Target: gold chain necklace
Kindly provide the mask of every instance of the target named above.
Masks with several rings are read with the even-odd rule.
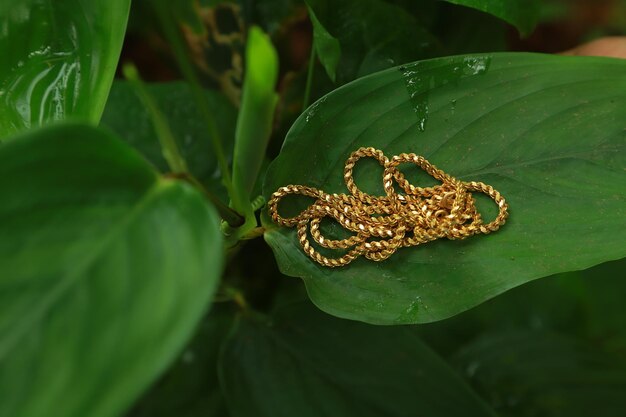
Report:
[[[312,187],[297,185],[287,185],[274,192],[268,203],[269,211],[274,222],[282,226],[291,227],[297,226],[299,241],[305,253],[321,265],[331,267],[343,266],[362,255],[373,261],[385,260],[401,247],[415,246],[445,237],[449,239],[463,239],[479,233],[486,234],[496,231],[504,224],[508,216],[508,206],[501,194],[492,187],[481,182],[462,182],[434,166],[421,156],[403,153],[389,159],[379,150],[369,147],[363,147],[352,153],[345,163],[344,180],[351,195],[341,194],[329,194]],[[357,161],[363,157],[373,157],[384,167],[383,184],[386,196],[371,196],[359,190],[353,179],[353,169]],[[291,193],[316,198],[315,202],[297,216],[289,218],[282,218],[278,212],[278,205],[281,199]],[[397,167],[403,163],[413,163],[443,184],[431,187],[416,187],[409,183]],[[482,192],[492,198],[499,208],[499,213],[494,221],[484,224],[471,193],[473,191]],[[329,215],[346,229],[357,234],[345,239],[337,240],[326,239],[320,232],[321,219]],[[317,251],[309,240],[307,228],[317,245],[325,248],[348,251],[340,258],[328,258]],[[394,180],[405,193],[399,195],[394,188]]]

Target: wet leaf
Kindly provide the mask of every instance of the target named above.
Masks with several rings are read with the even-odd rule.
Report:
[[[102,114],[117,65],[124,36],[131,0],[76,0],[62,1],[30,0],[25,2],[17,2],[5,13],[0,16],[0,48],[2,55],[0,62],[0,139],[17,131],[68,118],[77,119],[97,124]]]
[[[626,256],[625,200],[626,88],[626,61],[606,58],[579,58],[525,54],[496,54],[453,57],[420,62],[375,74],[332,92],[312,105],[294,124],[277,159],[270,165],[263,189],[267,199],[280,185],[299,184],[317,187],[329,192],[346,193],[343,177],[343,164],[351,152],[362,146],[374,146],[392,155],[410,151],[422,155],[445,171],[465,181],[482,181],[497,188],[509,202],[511,215],[506,225],[494,234],[457,241],[440,240],[418,247],[400,249],[387,261],[376,263],[362,258],[345,267],[330,269],[319,265],[303,254],[294,229],[280,228],[265,217],[266,240],[272,248],[283,273],[304,278],[311,299],[323,310],[342,317],[384,324],[428,322],[447,318],[530,280],[558,273],[582,269]],[[382,172],[357,166],[355,174],[360,188],[375,193],[382,193]],[[281,204],[284,214],[303,207],[307,200]],[[494,217],[495,205],[478,205],[486,220]]]

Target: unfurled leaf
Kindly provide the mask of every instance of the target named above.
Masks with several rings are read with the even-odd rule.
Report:
[[[0,193],[3,197],[0,216],[0,416],[37,417],[47,415],[70,417],[114,417],[120,415],[178,354],[207,308],[221,271],[223,249],[218,217],[200,193],[185,184],[161,178],[145,160],[120,140],[95,128],[71,125],[45,128],[11,139],[0,146]]]
[[[606,58],[567,57],[526,54],[499,54],[451,57],[419,62],[365,77],[322,98],[295,122],[277,159],[270,165],[263,189],[267,199],[281,186],[296,184],[318,187],[329,193],[347,193],[343,178],[344,163],[351,152],[364,145],[382,149],[388,156],[414,151],[451,175],[466,181],[484,181],[502,193],[510,205],[510,219],[498,232],[457,241],[440,240],[416,247],[399,249],[391,258],[381,263],[360,259],[345,267],[332,269],[318,265],[303,253],[294,229],[280,228],[265,217],[266,241],[272,246],[282,272],[304,278],[310,297],[323,310],[342,317],[384,324],[427,322],[439,320],[457,314],[524,282],[557,273],[583,269],[626,256],[626,171],[626,61]],[[382,170],[355,167],[357,186],[372,193],[382,193]],[[288,214],[309,201],[287,200],[278,208]],[[495,217],[495,204],[478,205],[486,220]]]

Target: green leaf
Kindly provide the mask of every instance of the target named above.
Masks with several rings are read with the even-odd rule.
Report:
[[[515,288],[472,309],[445,320],[419,326],[418,332],[425,342],[439,353],[448,356],[475,339],[477,335],[489,332],[502,332],[514,330],[548,330],[583,336],[582,325],[587,318],[583,306],[583,301],[587,294],[580,294],[583,283],[580,270],[537,280]]]
[[[442,58],[399,67],[356,81],[323,97],[295,122],[277,159],[269,167],[263,190],[267,199],[278,187],[295,184],[317,187],[329,192],[346,193],[342,171],[348,154],[362,146],[375,146],[390,156],[405,152],[419,153],[446,172],[465,181],[482,181],[495,187],[510,203],[510,219],[497,233],[456,241],[439,240],[419,247],[403,248],[382,264],[360,259],[346,267],[331,269],[320,266],[303,254],[294,229],[279,228],[265,217],[266,241],[271,245],[283,273],[304,278],[310,297],[323,310],[342,317],[384,324],[428,322],[447,318],[530,280],[562,272],[582,269],[626,256],[625,193],[626,61],[606,58],[565,57],[528,54],[495,54]],[[382,187],[382,170],[356,165],[356,179],[361,189],[380,195]],[[279,206],[282,213],[293,214],[308,201],[294,199]],[[495,205],[478,205],[486,220],[494,217]]]
[[[593,416],[606,417],[621,415],[626,407],[626,368],[618,363],[615,358],[577,340],[549,333],[548,332],[512,332],[483,336],[457,354],[453,361],[466,375],[476,388],[500,415],[510,416],[581,417]]]
[[[534,281],[509,291],[453,318],[420,326],[419,333],[423,340],[440,353],[447,355],[457,351],[459,346],[467,344],[475,339],[478,334],[508,331],[531,330],[552,331],[575,336],[600,346],[605,350],[626,359],[626,310],[623,306],[623,300],[626,295],[626,281],[621,278],[626,267],[626,258],[619,261],[605,263],[583,271],[570,272]]]
[[[116,138],[95,128],[71,125],[42,129],[13,139],[0,146],[0,193],[4,196],[0,209],[0,372],[0,416],[33,417],[51,414],[66,417],[80,416],[105,417],[120,415],[178,353],[207,308],[221,271],[223,248],[217,215],[199,193],[185,184],[160,178],[145,160]]]
[[[585,328],[585,333],[590,339],[601,342],[606,350],[619,354],[622,358],[626,359],[626,317],[626,308],[624,308],[624,300],[626,296],[626,281],[623,277],[626,266],[626,258],[619,261],[610,262],[585,271],[581,274],[584,278],[580,291],[583,295],[585,316],[582,322]]]
[[[446,53],[441,55],[452,55],[476,53],[490,53],[504,51],[508,49],[509,26],[503,21],[494,16],[471,8],[461,7],[443,2],[438,2],[440,6],[439,16],[441,24],[436,25],[432,30],[445,47]]]
[[[339,41],[328,32],[317,18],[312,8],[307,3],[308,14],[313,26],[314,34],[313,46],[330,79],[334,82],[336,78],[336,69],[340,59],[341,53],[341,49]]]
[[[231,337],[223,346],[219,369],[222,386],[231,413],[234,417],[331,416],[390,416],[422,415],[427,416],[493,416],[493,414],[440,358],[419,340],[408,327],[378,327],[337,319],[324,314],[308,304],[299,303],[283,309],[269,324],[255,317],[243,316]]]
[[[339,2],[328,0],[308,0],[308,4],[323,27],[340,41],[341,55],[337,71],[337,83],[343,84],[359,77],[399,64],[433,56],[439,49],[436,39],[412,16],[401,7],[379,0],[347,0]]]
[[[221,345],[228,335],[235,317],[229,305],[214,304],[209,315],[202,321],[193,339],[186,347],[175,363],[161,379],[134,407],[128,417],[224,417],[228,415],[224,398],[219,387],[217,371],[217,362]]]
[[[526,36],[532,32],[540,17],[541,11],[541,5],[539,0],[445,0],[451,3],[469,7],[494,15],[506,21],[516,27],[519,31],[521,35]]]
[[[189,85],[183,82],[147,84],[148,91],[157,103],[159,108],[164,114],[177,140],[177,144],[193,175],[197,178],[211,191],[227,202],[228,197],[225,189],[221,182],[221,176],[210,138],[200,112],[193,100]],[[114,81],[102,119],[102,124],[110,128],[142,154],[162,172],[168,172],[168,166],[164,158],[148,111],[143,105],[129,83],[124,81]],[[232,153],[237,111],[225,96],[213,90],[205,90],[204,94],[215,117],[224,148],[229,159]]]
[[[249,0],[239,0],[238,3],[240,5],[242,13],[248,23],[259,25],[261,27],[272,36],[277,33],[283,28],[285,23],[289,24],[290,20],[299,13],[302,5],[302,0],[265,0],[261,1]]]
[[[0,139],[17,131],[68,118],[78,119],[96,124],[101,116],[116,68],[124,36],[131,0],[72,0],[64,1],[30,0],[26,2],[18,2],[0,17],[0,49],[2,56],[0,63]]]
[[[275,108],[278,100],[275,90],[278,74],[278,56],[268,36],[257,27],[252,27],[248,36],[246,51],[246,62],[247,68],[244,82],[241,107],[237,122],[233,163],[233,175],[234,195],[232,196],[233,208],[241,213],[245,214],[248,220],[254,217],[250,203],[251,195],[264,159],[268,142],[271,134]]]

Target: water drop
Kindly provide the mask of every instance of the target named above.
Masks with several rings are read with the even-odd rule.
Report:
[[[325,103],[327,98],[323,97],[312,105],[308,110],[306,114],[305,121],[308,122],[316,115],[321,105]]]
[[[189,350],[183,353],[182,358],[181,358],[183,363],[189,364],[195,361],[195,354],[193,351]]]
[[[419,309],[422,304],[421,297],[417,296],[397,318],[396,317],[396,322],[405,322],[409,320],[413,321],[417,315]]]
[[[472,377],[476,374],[476,372],[480,367],[480,363],[477,361],[471,361],[467,366],[465,372],[466,370],[466,375],[471,378]]]

